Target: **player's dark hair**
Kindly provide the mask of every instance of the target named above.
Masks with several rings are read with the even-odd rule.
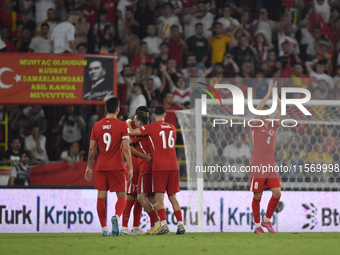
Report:
[[[140,106],[136,109],[135,114],[137,114],[137,112],[144,112],[149,113],[150,112],[148,107],[144,106]]]
[[[149,120],[149,113],[147,112],[138,111],[137,113],[136,111],[136,115],[135,113],[137,119],[142,122],[143,126],[144,125],[148,124]]]
[[[155,107],[154,114],[157,116],[161,116],[165,114],[166,112],[166,110],[164,106],[160,105],[159,105]]]
[[[106,109],[108,113],[115,113],[120,104],[120,101],[118,97],[112,97],[114,98],[109,98],[106,102],[105,107],[106,105]]]

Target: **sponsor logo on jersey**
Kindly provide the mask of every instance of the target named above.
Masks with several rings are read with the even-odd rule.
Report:
[[[269,133],[270,135],[274,135],[274,130],[270,130]]]
[[[111,129],[111,125],[103,125],[102,128],[105,129]]]

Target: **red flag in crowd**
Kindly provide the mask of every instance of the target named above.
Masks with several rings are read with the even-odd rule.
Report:
[[[310,20],[308,28],[308,31],[312,34],[313,34],[313,30],[316,25],[318,25],[320,28],[321,34],[326,35],[327,35],[328,38],[333,41],[334,39],[333,35],[326,23],[320,15],[313,12],[311,16],[310,15]]]
[[[292,73],[291,62],[291,60],[289,56],[286,66],[283,71],[280,78],[290,78]]]

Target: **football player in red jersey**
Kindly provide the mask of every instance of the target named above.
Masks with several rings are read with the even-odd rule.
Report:
[[[155,107],[155,112],[153,115],[157,122],[143,126],[138,129],[132,129],[131,122],[129,122],[130,136],[149,136],[151,146],[152,160],[152,191],[155,192],[155,198],[157,205],[158,214],[161,222],[154,226],[159,229],[159,225],[161,225],[157,235],[167,234],[169,230],[167,225],[165,208],[164,203],[164,193],[167,192],[169,200],[173,207],[178,226],[176,234],[185,234],[185,229],[183,224],[181,208],[176,197],[176,193],[180,191],[179,182],[178,165],[175,146],[176,142],[176,130],[174,126],[164,121],[166,114],[166,108],[160,105]]]
[[[145,233],[139,228],[142,211],[142,205],[137,202],[137,187],[138,183],[139,171],[140,160],[143,159],[151,162],[152,158],[150,153],[148,154],[144,154],[138,143],[134,141],[134,139],[130,136],[130,145],[132,157],[133,171],[133,177],[127,188],[127,202],[123,214],[122,226],[121,235],[141,235]],[[133,224],[133,228],[132,233],[128,228],[128,223],[132,207],[134,207],[133,213],[134,217]],[[144,112],[149,114],[149,109],[145,106],[141,106],[136,109],[135,115],[138,112]],[[125,170],[128,171],[128,165],[126,165]],[[133,128],[137,128],[134,125]],[[131,145],[134,143],[136,145]]]
[[[281,115],[281,102],[279,98],[277,100],[277,107],[278,111],[275,116],[274,120],[270,120],[270,116],[268,115],[263,116],[255,115],[251,125],[258,127],[251,127],[252,138],[254,147],[250,167],[251,167],[250,178],[250,191],[254,192],[254,195],[252,203],[252,208],[255,225],[255,233],[264,234],[265,233],[261,226],[267,228],[270,232],[275,233],[275,231],[270,220],[279,202],[281,194],[281,185],[278,173],[275,170],[275,137],[277,128],[281,125],[282,116]],[[264,188],[272,190],[272,196],[268,204],[267,211],[263,221],[260,224],[260,202]],[[257,107],[257,110],[268,110],[269,107],[266,102],[272,94],[273,86],[273,81],[269,81],[269,85],[268,92]],[[267,166],[266,170],[262,167]],[[275,82],[275,87],[277,86],[277,82]],[[263,125],[260,125],[261,120]]]
[[[129,141],[129,131],[127,123],[116,118],[119,112],[119,99],[115,97],[107,100],[106,103],[106,109],[108,113],[107,117],[102,119],[94,124],[91,137],[88,158],[88,165],[84,176],[87,181],[90,181],[92,177],[92,165],[94,156],[98,145],[98,148],[100,153],[98,159],[96,170],[95,187],[98,191],[97,206],[97,211],[102,228],[103,236],[110,236],[107,226],[106,219],[106,214],[105,199],[107,195],[107,189],[111,192],[116,192],[118,200],[115,206],[115,215],[111,217],[112,227],[112,236],[118,236],[119,234],[118,221],[124,210],[126,203],[126,176],[124,168],[124,156],[129,167],[128,176],[128,181],[132,180],[133,172],[133,168]]]

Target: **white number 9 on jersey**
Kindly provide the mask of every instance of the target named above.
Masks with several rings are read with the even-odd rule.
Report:
[[[106,145],[106,151],[108,151],[111,143],[111,135],[108,133],[104,133],[103,136],[103,140]]]

